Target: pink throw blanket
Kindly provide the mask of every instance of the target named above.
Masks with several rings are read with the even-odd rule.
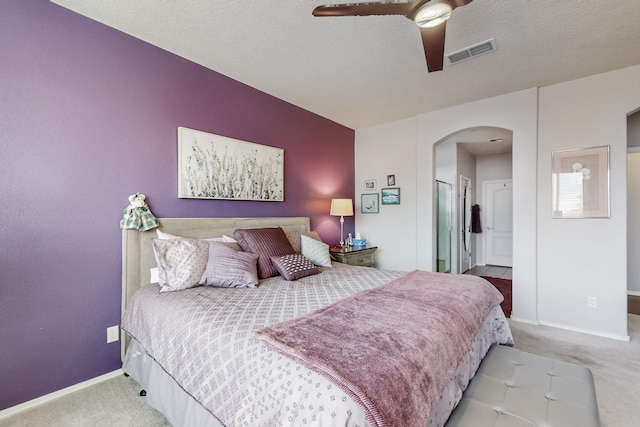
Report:
[[[415,271],[372,290],[364,291],[305,316],[269,326],[256,332],[257,338],[264,340],[269,346],[326,376],[348,393],[363,409],[372,426],[425,426],[433,406],[438,400],[442,391],[452,378],[458,365],[488,313],[502,301],[502,295],[489,283],[480,277]]]

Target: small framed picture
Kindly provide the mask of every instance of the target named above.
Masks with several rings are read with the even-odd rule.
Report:
[[[377,181],[374,179],[368,179],[370,180],[365,180],[364,189],[366,191],[373,191],[377,189]]]
[[[388,175],[387,178],[387,185],[390,186],[394,186],[396,185],[395,180],[395,175]]]
[[[394,188],[384,188],[381,190],[382,196],[382,205],[400,205],[400,190],[399,186]]]
[[[361,213],[366,214],[371,213],[375,213],[375,214],[379,213],[379,196],[377,192],[372,194],[361,194]]]

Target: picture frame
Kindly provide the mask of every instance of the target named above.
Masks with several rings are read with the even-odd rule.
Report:
[[[258,144],[178,126],[178,198],[211,199],[265,201],[284,201],[284,149]]]
[[[586,218],[610,218],[609,175],[609,146],[599,146],[597,147],[585,148],[556,151],[552,153],[552,194],[553,200],[552,217],[557,219]]]
[[[366,214],[375,214],[379,213],[379,193],[366,193],[361,195],[361,213]]]
[[[395,179],[395,175],[393,174],[391,175],[387,175],[387,185],[391,187],[396,185]]]
[[[383,188],[381,191],[382,205],[400,205],[400,187],[395,187],[393,188]]]
[[[364,190],[367,191],[375,191],[377,188],[377,181],[374,179],[369,179],[364,181]]]

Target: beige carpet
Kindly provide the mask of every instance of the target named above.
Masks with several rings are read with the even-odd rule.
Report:
[[[517,348],[522,350],[587,366],[592,369],[595,378],[596,390],[603,427],[634,427],[640,425],[640,407],[637,397],[640,393],[640,316],[629,314],[629,334],[632,338],[630,343],[541,326],[536,326],[510,321]],[[146,405],[144,398],[138,396],[139,388],[131,378],[118,377],[21,413],[10,418],[0,420],[0,427],[33,427],[48,426],[81,427],[169,426],[163,416]]]
[[[516,347],[524,351],[554,358],[589,367],[593,372],[602,427],[633,427],[640,426],[640,407],[638,397],[640,393],[640,315],[628,315],[628,333],[631,337],[630,343],[542,326],[536,326],[510,321]]]
[[[98,384],[39,406],[6,419],[0,420],[0,427],[42,427],[46,426],[77,427],[107,427],[170,426],[162,414],[146,405],[145,398],[139,396],[140,388],[134,380],[128,377],[121,376]]]

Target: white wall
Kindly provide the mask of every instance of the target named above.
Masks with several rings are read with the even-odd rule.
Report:
[[[627,335],[626,293],[627,287],[627,196],[626,191],[627,115],[640,106],[640,65],[547,87],[540,89],[539,108],[538,169],[539,181],[538,208],[538,243],[539,317],[547,324],[570,325],[576,328],[623,337]],[[610,218],[582,219],[552,219],[551,176],[551,157],[553,151],[566,149],[610,145]],[[587,307],[587,296],[596,296],[598,307],[594,309]]]
[[[433,144],[459,130],[482,126],[490,126],[513,130],[513,152],[514,164],[520,164],[519,168],[514,168],[514,243],[514,265],[513,308],[512,317],[532,322],[536,322],[536,276],[535,193],[536,183],[535,174],[523,173],[535,169],[536,155],[536,129],[537,89],[531,89],[418,116],[417,140],[418,190],[418,211],[433,212],[432,189],[428,184],[432,178]],[[432,233],[433,228],[430,221],[422,221],[417,224],[418,244],[418,268],[431,269],[433,256]]]
[[[535,230],[536,202],[535,191],[536,185],[537,89],[530,89],[511,94],[424,114],[412,119],[407,119],[356,131],[356,185],[360,186],[363,179],[386,176],[390,162],[402,167],[403,174],[414,177],[413,193],[406,192],[402,181],[402,205],[399,210],[386,210],[379,215],[361,215],[356,217],[357,229],[375,240],[380,247],[379,267],[386,268],[408,270],[417,268],[434,272],[435,249],[434,222],[434,145],[455,132],[469,128],[487,126],[499,127],[512,130],[514,142],[513,152],[514,166],[514,231],[514,262],[513,317],[533,322],[537,320],[536,297],[536,235]],[[398,253],[398,233],[412,236],[415,240],[415,254]],[[389,253],[388,258],[382,256],[383,250]],[[413,202],[410,209],[405,203]]]
[[[416,268],[417,238],[415,230],[417,220],[424,220],[423,215],[416,215],[416,196],[415,142],[416,118],[410,118],[395,122],[356,131],[355,144],[355,171],[356,193],[355,210],[356,232],[360,232],[362,238],[366,238],[368,246],[378,246],[376,253],[377,268],[405,271],[411,271]],[[380,206],[380,214],[361,214],[360,194],[364,193],[364,181],[368,179],[377,179],[378,191],[387,186],[387,177],[391,174],[395,174],[396,187],[400,187],[401,204]]]
[[[404,187],[410,183],[400,182],[404,204],[397,210],[387,210],[376,218],[361,222],[362,216],[356,218],[357,228],[374,239],[381,249],[380,267],[386,268],[434,270],[434,248],[433,221],[434,144],[457,131],[478,126],[494,126],[513,130],[514,247],[513,319],[541,323],[623,339],[627,337],[626,320],[626,209],[626,148],[627,114],[640,108],[640,65],[539,89],[531,89],[420,115],[413,118],[356,131],[356,178],[360,187],[363,179],[391,173],[389,165],[402,166],[403,175],[414,178],[413,193]],[[551,220],[551,153],[557,149],[611,145],[611,219]],[[413,236],[409,240],[415,247],[415,254],[397,253],[382,256],[382,251],[398,250],[398,233]],[[599,302],[596,309],[587,309],[587,296],[595,296]]]
[[[486,224],[486,219],[484,215],[483,196],[483,181],[490,181],[512,179],[512,153],[504,153],[495,155],[483,156],[476,157],[476,173],[475,177],[476,197],[476,203],[480,204],[481,220],[481,225]],[[475,234],[476,238],[476,262],[481,265],[485,265],[485,250],[484,233]]]

